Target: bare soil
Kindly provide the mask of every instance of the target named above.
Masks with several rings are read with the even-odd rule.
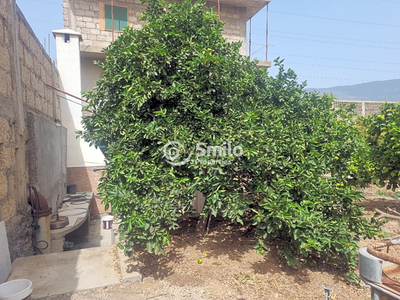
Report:
[[[253,247],[254,240],[251,234],[246,238],[243,228],[222,221],[214,220],[211,225],[211,232],[207,235],[198,237],[195,233],[196,220],[189,220],[182,223],[181,229],[174,232],[171,244],[166,247],[166,254],[157,256],[149,253],[143,249],[138,249],[136,253],[143,277],[143,282],[134,284],[122,284],[94,290],[78,292],[46,298],[63,300],[68,299],[152,299],[156,300],[193,299],[203,300],[208,299],[324,299],[324,285],[332,285],[338,290],[331,292],[331,300],[365,300],[370,299],[370,290],[368,286],[351,284],[344,278],[345,271],[341,268],[330,265],[316,258],[301,261],[300,267],[288,267],[284,259],[277,252],[283,248],[283,242],[278,239],[268,242],[269,252],[263,255],[256,254]],[[400,202],[393,198],[376,195],[378,187],[370,187],[365,190],[365,200],[363,201],[367,208],[367,216],[371,217],[374,213],[375,208],[383,210],[388,206],[400,212]],[[400,234],[399,221],[390,221],[384,225],[383,231],[389,236]],[[364,246],[377,241],[364,240],[360,242],[359,246]],[[395,249],[393,254],[400,253],[399,249]],[[202,258],[202,264],[197,261]]]

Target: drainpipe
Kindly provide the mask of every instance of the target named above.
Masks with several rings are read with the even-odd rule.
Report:
[[[250,18],[250,22],[249,37],[249,57],[251,60],[252,40],[252,18]]]
[[[111,10],[112,26],[112,42],[114,42],[114,2],[115,1],[111,0]]]

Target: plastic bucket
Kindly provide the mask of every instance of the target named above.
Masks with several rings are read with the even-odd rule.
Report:
[[[103,218],[102,216],[103,228],[103,229],[107,230],[112,229],[112,225],[114,217],[112,216],[104,216]]]
[[[16,279],[18,280],[14,280],[1,284],[0,287],[0,300],[31,300],[31,294],[33,290],[32,282],[30,280],[24,279]]]

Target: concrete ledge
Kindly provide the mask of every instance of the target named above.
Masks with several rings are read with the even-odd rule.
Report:
[[[272,62],[271,61],[261,60],[257,63],[258,68],[259,67],[261,67],[268,68],[272,66]]]

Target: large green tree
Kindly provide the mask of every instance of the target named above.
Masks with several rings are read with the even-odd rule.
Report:
[[[400,173],[400,105],[397,103],[383,103],[379,113],[360,118],[359,126],[360,133],[364,135],[368,146],[365,151],[359,153],[355,162],[354,174],[362,184],[373,182],[380,186],[385,186],[389,189],[395,189],[399,187]]]
[[[211,10],[204,10],[204,3],[198,2],[193,5],[187,0],[180,4],[170,4],[167,10],[163,1],[151,0],[145,15],[147,22],[140,31],[129,28],[105,50],[106,58],[104,63],[99,63],[104,72],[94,92],[85,93],[94,115],[84,118],[83,138],[96,146],[106,146],[106,172],[100,187],[104,196],[104,201],[121,220],[122,239],[126,254],[131,256],[134,245],[146,245],[149,251],[163,252],[162,246],[170,241],[169,231],[178,226],[177,220],[191,213],[194,192],[199,189],[207,198],[204,211],[242,224],[249,219],[255,229],[258,251],[265,249],[263,241],[268,238],[279,237],[285,239],[285,248],[281,252],[289,264],[298,263],[298,257],[317,253],[332,257],[340,257],[349,270],[351,277],[356,266],[357,242],[361,236],[373,237],[380,228],[364,217],[362,207],[356,204],[360,197],[346,182],[352,154],[358,148],[358,136],[352,122],[352,116],[344,111],[332,109],[332,98],[304,91],[304,84],[298,84],[293,70],[285,71],[281,61],[275,61],[281,70],[276,77],[271,77],[265,69],[256,67],[254,62],[239,54],[240,43],[229,43],[222,36],[223,24]],[[322,177],[329,172],[332,177]]]

